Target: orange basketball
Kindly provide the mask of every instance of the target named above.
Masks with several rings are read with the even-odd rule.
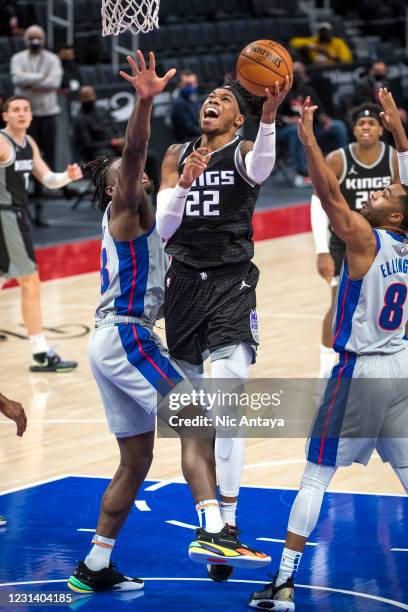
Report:
[[[272,88],[277,80],[282,89],[284,81],[286,75],[291,75],[293,71],[293,64],[291,56],[285,48],[280,44],[274,41],[268,40],[259,40],[248,44],[240,53],[236,64],[237,77],[241,84],[250,92],[255,95],[261,96],[265,96],[265,88]]]

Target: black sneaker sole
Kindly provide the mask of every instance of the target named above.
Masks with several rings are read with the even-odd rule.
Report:
[[[274,612],[292,612],[295,610],[295,606],[294,602],[287,602],[276,600],[264,599],[262,600],[250,600],[249,605],[250,607],[266,611],[271,610]]]
[[[30,368],[29,368],[31,372],[39,372],[64,373],[71,372],[77,368],[77,365],[65,368],[57,368],[41,366],[30,366]]]
[[[213,581],[220,582],[226,582],[231,576],[234,570],[233,566],[225,565],[221,565],[207,564],[207,571],[208,575]]]
[[[121,583],[128,586],[116,588],[115,585],[104,588],[94,588],[86,582],[79,579],[75,576],[71,575],[66,585],[73,591],[84,594],[89,594],[97,592],[110,591],[112,592],[117,591],[119,592],[140,590],[144,588],[144,584],[143,580],[141,583],[130,581]]]

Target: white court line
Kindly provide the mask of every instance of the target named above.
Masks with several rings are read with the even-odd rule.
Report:
[[[143,512],[150,511],[151,511],[151,508],[150,508],[145,500],[136,500],[134,503],[134,504],[138,510]]]
[[[287,541],[284,539],[268,538],[264,537],[260,537],[255,539],[268,542],[286,543],[285,542]],[[306,542],[306,547],[307,545],[312,546],[318,546],[318,543],[310,542]]]
[[[65,479],[71,475],[65,474],[61,474],[61,475],[42,480],[37,481],[30,483],[17,487],[4,490],[0,492],[0,496],[20,491],[38,486],[60,480]]]
[[[295,588],[301,588],[342,594],[376,601],[390,605],[403,610],[408,610],[408,605],[397,601],[366,593],[328,587],[300,584],[295,584]],[[142,577],[144,581],[164,581],[183,582],[187,581],[192,582],[212,582],[212,580],[208,578],[189,578],[183,577],[179,578],[157,577]],[[35,584],[43,584],[66,583],[67,578],[60,580],[25,581],[17,582],[0,583],[0,587],[28,585]],[[233,583],[248,584],[259,584],[264,585],[266,580],[260,581],[240,579],[231,579],[227,582]]]
[[[97,530],[96,529],[80,528],[78,528],[77,531],[82,532],[89,532],[93,533]]]
[[[0,492],[0,496],[3,495],[19,491],[39,485],[71,477],[81,478],[112,479],[112,475],[96,475],[74,474],[63,474],[55,477],[27,484],[23,486],[5,490]],[[380,496],[395,497],[408,499],[406,494],[387,493],[381,492],[368,492],[345,490],[330,489],[327,491],[331,493],[346,494]],[[254,485],[242,484],[240,488],[255,488],[269,490],[279,490],[298,491],[300,487],[273,486],[269,485],[258,486],[260,485]],[[170,484],[185,484],[185,479],[179,479],[159,481],[155,480],[153,485],[148,486],[144,491],[151,490],[156,490]],[[151,482],[149,479],[144,482]]]
[[[169,480],[162,480],[158,481],[144,489],[144,491],[155,491],[168,485],[173,484],[185,484],[185,479],[181,479],[177,478],[179,479]]]
[[[396,552],[408,552],[408,549],[406,548],[392,548],[389,550]]]
[[[198,527],[199,526],[190,524],[175,520],[165,520],[166,523],[181,527],[193,530],[198,529]]]

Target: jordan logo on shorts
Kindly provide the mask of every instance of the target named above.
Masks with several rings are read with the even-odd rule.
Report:
[[[246,287],[250,288],[250,285],[246,284],[245,280],[242,280],[241,283],[240,290],[241,290]]]

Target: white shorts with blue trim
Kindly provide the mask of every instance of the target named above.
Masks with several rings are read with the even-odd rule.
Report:
[[[178,393],[180,384],[185,385],[188,390],[191,388],[182,371],[169,356],[159,337],[146,326],[136,322],[119,323],[118,318],[101,322],[92,333],[89,341],[88,352],[91,369],[98,385],[110,431],[117,437],[128,437],[154,431],[155,427],[158,401],[177,387]]]
[[[408,351],[402,350],[394,354],[378,355],[356,355],[352,353],[341,353],[339,362],[332,370],[323,398],[317,411],[310,435],[306,445],[306,456],[308,461],[318,464],[332,466],[348,466],[354,462],[366,465],[375,448],[384,462],[388,462],[394,467],[408,467]]]

